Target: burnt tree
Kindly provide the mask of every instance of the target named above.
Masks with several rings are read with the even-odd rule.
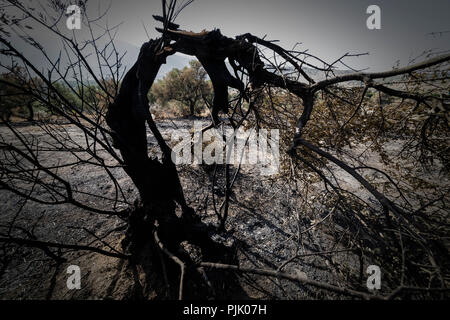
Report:
[[[64,127],[45,122],[37,123],[54,143],[46,151],[54,153],[64,152],[75,159],[73,163],[49,164],[43,159],[38,137],[27,139],[26,134],[6,119],[2,123],[16,139],[15,145],[1,135],[0,148],[2,154],[0,187],[27,201],[53,206],[67,204],[87,212],[124,218],[128,228],[123,247],[130,245],[132,255],[100,249],[89,245],[69,245],[52,241],[42,241],[33,235],[33,230],[16,225],[16,215],[0,229],[0,242],[6,245],[34,246],[59,263],[64,253],[56,250],[87,250],[124,259],[135,259],[141,253],[163,252],[166,258],[178,265],[181,272],[170,274],[179,276],[179,298],[183,298],[183,284],[186,272],[202,269],[228,270],[279,278],[341,294],[364,298],[392,298],[404,291],[440,292],[446,290],[445,269],[450,258],[444,243],[446,229],[439,215],[448,208],[445,204],[446,194],[421,197],[421,204],[411,202],[404,195],[400,185],[387,173],[367,165],[356,156],[344,158],[344,146],[351,146],[351,138],[359,139],[364,125],[374,132],[367,135],[376,142],[385,129],[385,107],[380,101],[386,96],[401,99],[398,109],[405,107],[407,121],[418,110],[422,112],[407,147],[412,142],[420,155],[419,164],[426,164],[429,158],[440,159],[448,169],[448,148],[437,132],[448,132],[448,74],[442,70],[450,61],[450,54],[433,57],[425,61],[385,72],[373,73],[356,72],[338,76],[334,72],[334,65],[346,56],[331,65],[305,51],[286,50],[273,43],[247,33],[230,39],[216,30],[195,33],[181,30],[174,22],[176,1],[163,2],[163,17],[154,16],[155,20],[163,23],[161,37],[144,43],[135,65],[121,78],[119,53],[110,55],[106,49],[115,40],[110,29],[105,34],[110,37],[104,49],[100,49],[96,37],[87,42],[97,57],[99,66],[108,64],[112,76],[98,75],[86,59],[89,54],[73,39],[17,1],[7,1],[10,5],[60,38],[69,57],[77,57],[67,68],[79,75],[76,86],[69,84],[68,70],[61,69],[59,60],[52,61],[35,40],[24,37],[29,45],[42,51],[43,57],[50,60],[51,68],[46,76],[2,33],[0,37],[1,55],[19,60],[30,74],[42,80],[43,86],[23,86],[1,79],[0,83],[31,97],[81,132],[84,139],[82,143],[73,138]],[[325,185],[321,204],[329,210],[325,216],[303,230],[299,228],[302,217],[298,216],[298,234],[289,237],[300,242],[303,234],[327,224],[341,227],[330,230],[338,245],[345,240],[346,250],[359,255],[361,277],[364,255],[391,267],[393,289],[384,296],[368,294],[358,283],[347,286],[331,285],[281,271],[284,267],[303,255],[296,253],[275,269],[241,268],[234,263],[225,265],[226,250],[212,241],[210,235],[218,231],[201,223],[194,210],[187,205],[176,167],[171,160],[171,151],[152,118],[148,104],[147,95],[161,66],[168,56],[177,52],[194,56],[200,61],[212,81],[215,96],[211,107],[212,123],[202,131],[223,125],[218,113],[222,112],[234,130],[239,129],[243,123],[285,128],[287,145],[284,156],[291,165],[289,175],[279,176],[281,180],[305,173],[314,174]],[[58,170],[79,165],[101,167],[110,178],[115,190],[113,199],[94,193],[95,199],[108,200],[110,211],[92,201],[85,201],[71,176],[66,177]],[[373,197],[375,205],[369,204],[344,191],[328,164],[344,170]],[[381,124],[351,123],[357,117],[369,92],[379,94]],[[226,164],[223,201],[219,208],[212,199],[223,232],[232,190],[239,168],[232,179],[230,167]],[[139,192],[139,200],[132,206],[112,172],[113,168],[124,169]],[[364,169],[383,174],[399,195],[395,197],[385,190],[381,191],[364,175]],[[88,115],[66,98],[56,84],[59,80],[66,84],[94,113]],[[204,259],[196,264],[180,252],[180,243],[186,240],[199,245]],[[84,90],[88,90],[78,70],[89,75],[98,86],[100,99],[88,100]],[[149,157],[147,145],[147,126],[156,139],[162,154],[162,159]],[[395,76],[405,76],[406,90],[382,81]],[[325,80],[314,81],[305,70],[306,66],[324,73]],[[279,63],[265,56],[261,49],[268,49],[283,60]],[[312,183],[304,177],[305,188],[297,186],[291,198],[302,197],[299,193]],[[424,71],[434,71],[445,83],[441,86]],[[401,129],[391,131],[396,135],[415,126],[406,122]],[[238,94],[229,101],[228,88],[237,88]],[[427,213],[427,209],[442,201],[436,212]],[[1,19],[20,24],[20,20],[1,15]],[[301,209],[294,204],[286,210],[290,213]],[[338,86],[355,81],[360,87]],[[322,256],[329,253],[318,250],[310,255]],[[289,109],[284,106],[289,97],[294,101]],[[235,72],[229,72],[225,63],[227,59]],[[418,84],[418,90],[410,90],[407,85]],[[124,211],[118,208],[117,203],[130,207]],[[372,251],[373,247],[382,249],[381,255]],[[5,69],[12,70],[14,65],[2,65]],[[34,191],[37,187],[46,191],[40,194]],[[133,250],[150,246],[154,250]],[[212,178],[212,197],[216,181]],[[409,287],[404,278],[415,285]],[[434,89],[426,90],[431,82]],[[343,124],[339,118],[348,119]]]

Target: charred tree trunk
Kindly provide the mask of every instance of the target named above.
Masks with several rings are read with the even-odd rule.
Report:
[[[170,53],[161,50],[161,39],[146,42],[142,47],[137,61],[124,77],[120,90],[114,101],[109,107],[106,118],[107,123],[113,131],[113,146],[119,149],[123,159],[123,168],[132,180],[139,192],[140,200],[130,212],[128,219],[129,225],[124,245],[138,246],[151,239],[151,234],[155,220],[159,220],[161,236],[173,250],[181,241],[190,239],[196,241],[203,242],[208,240],[206,230],[195,217],[194,212],[186,203],[176,168],[171,159],[171,150],[167,145],[153,120],[149,108],[147,94],[152,85],[161,65]],[[148,124],[156,139],[163,153],[162,162],[148,156],[146,123]],[[175,214],[176,204],[180,205],[183,213],[180,219]]]
[[[28,116],[27,121],[31,121],[30,122],[34,120],[34,112],[33,107],[32,105],[33,101],[29,101],[27,102]]]
[[[152,118],[149,108],[147,94],[160,68],[168,55],[178,52],[196,56],[205,68],[213,84],[214,94],[212,117],[215,124],[219,122],[218,111],[228,112],[228,86],[238,89],[245,95],[243,82],[231,75],[225,65],[225,58],[238,62],[241,68],[247,70],[252,86],[256,88],[267,82],[276,84],[302,96],[306,93],[305,88],[297,83],[265,71],[256,49],[251,43],[239,38],[235,40],[222,36],[219,30],[197,34],[182,31],[162,30],[163,35],[162,39],[151,40],[142,46],[137,61],[124,77],[120,90],[114,101],[109,107],[106,120],[113,132],[114,146],[119,149],[123,159],[124,169],[131,178],[139,191],[141,203],[129,215],[128,239],[133,244],[149,239],[155,222],[159,223],[159,232],[163,242],[167,244],[169,250],[176,251],[180,242],[186,240],[199,245],[203,250],[211,252],[219,252],[215,243],[210,240],[207,226],[200,223],[195,217],[193,210],[187,206],[176,168],[171,159],[171,150],[165,142]],[[162,162],[149,157],[147,151],[146,124],[148,124],[158,143],[163,155]],[[180,219],[175,214],[177,202],[181,207],[183,213]],[[191,114],[195,106],[190,104]]]
[[[192,118],[195,114],[195,102],[190,101],[189,103],[189,107],[190,115]]]

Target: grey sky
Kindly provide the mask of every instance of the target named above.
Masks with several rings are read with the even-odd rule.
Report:
[[[306,49],[324,59],[330,61],[349,51],[356,52],[370,52],[370,56],[352,60],[352,65],[360,68],[369,67],[373,70],[389,68],[399,59],[403,65],[427,49],[450,50],[450,33],[434,36],[429,32],[450,31],[450,0],[421,1],[403,0],[376,1],[372,0],[348,0],[342,1],[306,0],[196,0],[181,13],[176,22],[184,29],[196,31],[218,28],[228,37],[248,32],[261,36],[267,35],[267,39],[279,39],[282,46],[291,47],[297,42],[302,42],[301,49]],[[160,1],[150,0],[112,0],[108,19],[110,24],[124,21],[118,38],[138,46],[147,38],[142,25],[143,21],[152,38],[158,35],[154,29],[156,23],[150,19],[152,14],[161,12]],[[368,30],[366,26],[366,8],[371,4],[378,4],[381,9],[381,30]],[[109,1],[102,1],[102,6],[106,6]]]
[[[307,50],[330,63],[347,52],[355,53],[370,52],[369,56],[358,57],[348,61],[352,67],[361,69],[369,67],[371,72],[390,68],[399,60],[401,65],[407,64],[411,59],[417,57],[426,50],[432,49],[436,52],[450,51],[450,0],[320,0],[196,0],[180,14],[176,21],[185,30],[199,31],[219,28],[224,35],[231,37],[248,32],[261,37],[266,35],[269,40],[280,40],[279,45],[290,49],[295,43],[300,42],[299,50]],[[159,36],[154,27],[162,25],[151,18],[152,14],[161,14],[161,0],[89,0],[87,15],[93,18],[110,6],[109,14],[98,24],[103,25],[107,22],[111,26],[122,23],[117,37],[121,50],[128,52],[124,62],[128,67],[135,61],[141,44],[148,40],[143,23],[152,38]],[[35,28],[29,33],[41,42],[51,56],[57,57],[61,48],[56,36],[41,28]],[[369,30],[366,26],[367,17],[366,10],[371,3],[381,7],[381,30]],[[184,67],[190,58],[179,56],[171,56],[160,75],[174,67]],[[34,49],[25,49],[33,62],[40,64],[43,59]],[[78,39],[88,36],[88,28],[74,32]],[[42,0],[27,0],[30,4],[38,7]],[[65,27],[65,21],[61,21],[61,29],[72,35]],[[445,32],[433,36],[430,32]],[[77,2],[74,0],[66,0],[68,4]],[[13,41],[19,43],[16,37]]]

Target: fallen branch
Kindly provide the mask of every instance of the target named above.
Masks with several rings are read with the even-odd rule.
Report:
[[[18,238],[10,237],[12,238],[4,238],[0,238],[0,242],[7,243],[13,243],[21,245],[24,245],[32,247],[43,248],[54,247],[52,248],[68,249],[84,251],[89,251],[99,253],[106,256],[114,257],[124,259],[128,259],[132,256],[126,254],[120,253],[116,253],[107,251],[94,247],[82,245],[63,244],[59,243],[34,240]]]
[[[336,286],[299,276],[281,272],[275,270],[267,269],[259,269],[240,267],[236,265],[230,265],[218,263],[204,262],[200,262],[199,266],[203,267],[219,269],[226,270],[231,270],[242,273],[246,273],[255,274],[273,277],[282,278],[302,284],[309,285],[319,288],[338,293],[346,295],[358,297],[367,300],[379,300],[383,299],[383,297],[354,290],[346,288]]]
[[[155,242],[156,242],[162,252],[163,252],[172,260],[177,264],[180,266],[180,274],[179,295],[179,300],[183,300],[183,290],[184,282],[185,270],[186,266],[185,265],[178,257],[173,254],[168,250],[165,247],[159,238],[157,231],[157,229],[159,226],[158,220],[154,222],[155,229],[153,233]]]

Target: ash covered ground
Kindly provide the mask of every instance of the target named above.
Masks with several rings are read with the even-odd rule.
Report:
[[[323,210],[315,217],[309,216],[298,210],[301,197],[295,184],[276,177],[260,175],[258,170],[249,166],[243,166],[236,180],[231,197],[226,233],[210,234],[214,240],[234,249],[240,266],[258,268],[273,269],[344,287],[350,281],[362,281],[353,277],[362,268],[357,255],[332,240],[329,234],[313,226],[319,221],[328,219],[329,210]],[[13,245],[2,259],[0,278],[0,299],[165,299],[164,284],[161,277],[148,271],[145,266],[90,252],[73,252],[66,250],[66,262],[58,264],[40,249]],[[4,227],[14,220],[16,226],[28,228],[32,225],[33,236],[40,240],[62,243],[91,245],[107,250],[114,248],[120,250],[126,224],[118,217],[92,213],[68,204],[51,206],[23,200],[6,190],[0,190],[1,213],[0,224]],[[235,289],[222,293],[220,297],[230,299],[324,299],[343,298],[338,296],[284,280],[253,275],[237,275]],[[212,202],[213,194],[219,205],[223,196],[222,191],[212,187],[212,170],[204,166],[183,165],[178,168],[185,195],[189,205],[194,208],[205,224],[217,224],[217,219]],[[110,201],[85,195],[93,192],[113,199],[115,191],[108,176],[104,171],[87,164],[60,168],[58,172],[76,187],[78,200],[101,209],[109,209]],[[187,119],[159,120],[158,125],[164,137],[169,140],[173,130],[184,128],[189,130],[193,128],[193,120]],[[128,200],[131,204],[138,195],[131,181],[121,167],[111,169]],[[66,281],[68,276],[66,270],[69,265],[81,266],[81,290],[67,290]],[[26,135],[32,135],[44,144],[46,136],[39,126],[20,124],[20,131]],[[44,163],[70,163],[70,154],[41,154]],[[342,173],[341,182],[363,197],[369,197],[361,188]],[[61,126],[73,139],[83,143],[84,134],[74,126]],[[310,191],[308,198],[320,197],[323,185],[319,181]],[[15,138],[6,127],[1,126],[0,131],[5,140],[13,142]],[[158,149],[156,142],[149,131],[148,137],[150,153]],[[231,274],[226,272],[222,274],[225,282]],[[314,253],[338,251],[332,255]],[[129,204],[121,203],[118,208],[125,209]],[[17,236],[24,236],[19,229],[15,230]],[[304,255],[297,259],[289,260],[296,255]],[[223,179],[218,172],[218,180]],[[190,296],[196,297],[193,291]]]

